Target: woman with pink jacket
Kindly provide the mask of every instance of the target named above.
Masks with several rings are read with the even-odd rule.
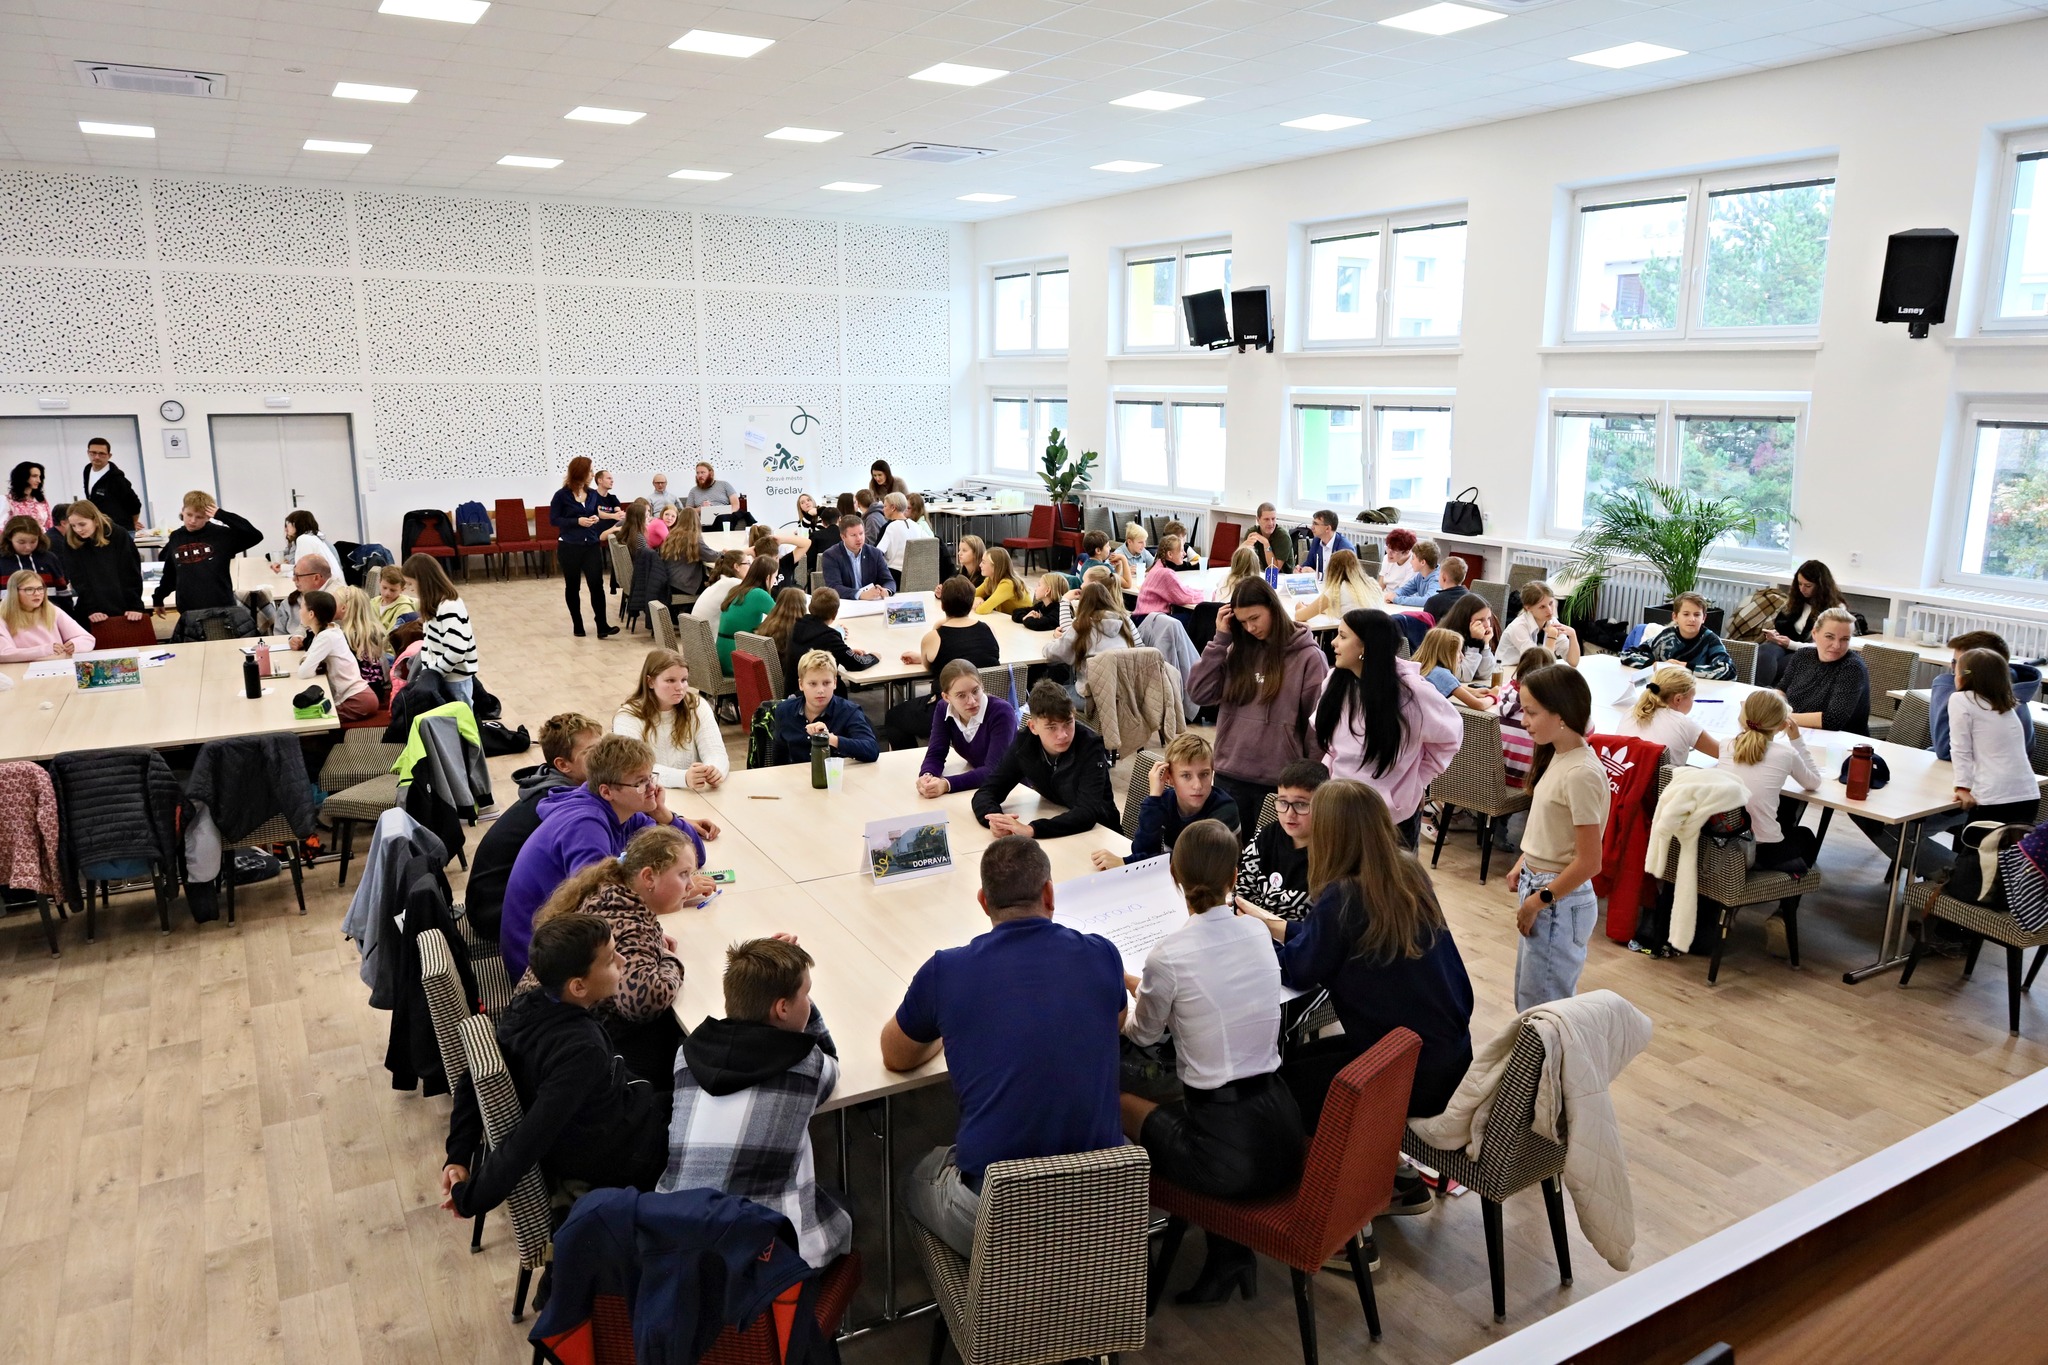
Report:
[[[1254,822],[1266,796],[1275,793],[1280,773],[1291,761],[1322,757],[1313,718],[1329,665],[1310,632],[1295,623],[1272,588],[1260,577],[1239,582],[1217,616],[1215,635],[1204,648],[1187,681],[1186,695],[1200,706],[1219,706],[1215,747],[1216,785],[1233,798],[1246,820]]]
[[[47,585],[35,570],[21,570],[7,579],[5,608],[0,608],[0,662],[26,662],[68,657],[95,648],[94,637],[49,600]]]
[[[1327,677],[1315,714],[1315,732],[1331,776],[1364,782],[1383,797],[1406,845],[1417,847],[1420,808],[1431,780],[1447,769],[1462,741],[1463,725],[1453,705],[1424,678],[1415,663],[1398,658],[1401,633],[1387,613],[1367,608],[1344,613],[1334,641],[1335,668]]]

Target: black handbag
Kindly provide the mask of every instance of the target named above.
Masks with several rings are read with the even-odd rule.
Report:
[[[1441,523],[1441,531],[1448,534],[1476,537],[1484,534],[1483,516],[1477,501],[1478,487],[1472,485],[1445,503]]]

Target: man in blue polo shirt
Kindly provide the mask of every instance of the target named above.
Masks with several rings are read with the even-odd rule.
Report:
[[[1049,860],[1037,841],[1018,835],[997,839],[982,855],[979,901],[993,927],[963,947],[938,951],[918,970],[896,1015],[882,1027],[882,1059],[892,1071],[912,1071],[945,1050],[960,1113],[955,1145],[934,1149],[916,1166],[904,1198],[908,1213],[961,1254],[971,1256],[983,1171],[993,1161],[1068,1154],[1123,1145],[1119,1119],[1119,1035],[1127,1002],[1120,953],[1106,939],[1053,924],[1054,897]]]

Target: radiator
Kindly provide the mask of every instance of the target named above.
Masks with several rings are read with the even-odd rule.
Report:
[[[1914,604],[1906,608],[1904,630],[1906,638],[1939,643],[1967,631],[1988,630],[1997,633],[2005,640],[2014,659],[2036,659],[2048,655],[2048,623],[1960,610],[1936,605]]]
[[[1633,623],[1641,619],[1645,609],[1666,602],[1670,597],[1662,575],[1645,565],[1617,565],[1610,571],[1602,585],[1596,616]],[[1702,575],[1696,588],[1712,605],[1732,613],[1756,586],[1739,580]],[[1560,576],[1571,560],[1567,555],[1515,549],[1508,551],[1508,564],[1540,567],[1550,578]]]

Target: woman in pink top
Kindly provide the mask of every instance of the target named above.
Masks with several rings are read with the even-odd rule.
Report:
[[[1185,581],[1177,567],[1181,557],[1181,537],[1169,533],[1162,538],[1157,559],[1142,582],[1135,611],[1140,614],[1190,607],[1204,601],[1203,594]]]
[[[21,570],[8,578],[5,607],[0,609],[0,662],[25,662],[67,657],[95,648],[94,637],[49,601],[47,586],[34,570]]]
[[[1447,769],[1461,743],[1463,727],[1455,709],[1422,675],[1415,663],[1397,657],[1402,636],[1388,614],[1380,610],[1356,609],[1343,615],[1334,640],[1335,667],[1326,679],[1316,711],[1315,728],[1331,776],[1361,781],[1383,796],[1408,848],[1417,847],[1420,807],[1430,780]]]

